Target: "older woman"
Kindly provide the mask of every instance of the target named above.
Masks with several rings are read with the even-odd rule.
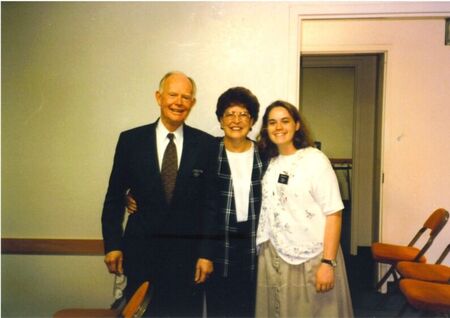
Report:
[[[262,182],[262,205],[256,241],[259,249],[256,317],[352,317],[353,313],[343,257],[339,245],[341,225],[341,214],[343,206],[335,174],[327,157],[319,150],[312,147],[305,125],[297,109],[292,105],[283,101],[277,101],[268,106],[264,114],[259,143],[260,148],[269,158],[270,162]]]
[[[215,184],[211,189],[216,206],[216,221],[217,253],[214,259],[214,271],[207,284],[207,307],[208,317],[254,317],[256,274],[256,231],[261,201],[261,180],[263,169],[263,163],[255,143],[247,137],[258,117],[259,103],[257,99],[248,89],[241,87],[235,87],[227,90],[218,99],[216,110],[216,116],[224,132],[224,137],[219,140],[217,170]]]

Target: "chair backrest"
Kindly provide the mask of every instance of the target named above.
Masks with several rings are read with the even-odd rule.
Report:
[[[447,246],[440,256],[436,262],[436,264],[441,264],[448,254],[450,250],[450,244],[447,245]]]
[[[449,212],[443,208],[439,208],[432,213],[425,222],[422,228],[418,232],[409,244],[408,246],[412,246],[416,243],[419,238],[426,230],[430,230],[430,235],[428,240],[417,255],[415,260],[419,260],[425,253],[429,248],[433,242],[435,238],[440,232],[446,224],[449,218]]]
[[[127,303],[122,312],[122,317],[127,318],[134,318],[141,317],[147,308],[150,301],[150,285],[148,281],[146,281],[139,287]]]
[[[425,227],[431,230],[431,234],[429,235],[433,235],[436,236],[442,229],[447,222],[449,218],[449,212],[442,208],[438,208],[440,209],[435,210],[429,217],[424,224],[424,228]]]

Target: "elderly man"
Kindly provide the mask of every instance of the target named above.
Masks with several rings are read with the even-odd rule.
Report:
[[[152,301],[147,311],[150,316],[165,317],[200,316],[202,309],[202,292],[201,285],[213,270],[211,250],[202,241],[205,226],[209,223],[205,210],[206,200],[205,185],[214,164],[212,155],[214,138],[206,133],[188,126],[184,123],[195,104],[196,85],[193,80],[181,72],[170,72],[163,77],[155,96],[160,108],[160,118],[154,123],[122,132],[117,145],[111,174],[102,214],[102,225],[105,248],[105,262],[110,273],[124,273],[128,279],[125,295],[129,298],[143,281],[149,280],[154,288]],[[139,213],[130,215],[125,230],[121,230],[124,217],[124,196],[129,190],[139,203]]]

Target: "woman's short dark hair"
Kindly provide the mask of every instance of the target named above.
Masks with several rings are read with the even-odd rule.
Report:
[[[300,149],[308,147],[313,145],[312,141],[309,134],[309,131],[304,120],[300,114],[299,110],[296,107],[289,103],[281,100],[277,100],[269,105],[266,109],[262,121],[262,125],[260,133],[257,139],[259,150],[269,159],[278,155],[279,154],[277,146],[270,140],[267,129],[268,125],[268,120],[269,114],[272,109],[276,107],[281,107],[285,108],[296,123],[300,123],[300,129],[294,133],[294,138],[293,143],[296,149]]]
[[[216,116],[219,121],[223,117],[225,110],[229,107],[233,105],[237,105],[246,108],[250,115],[253,120],[253,124],[257,121],[258,117],[260,104],[256,96],[248,89],[244,87],[233,87],[222,93],[217,102],[216,111]]]

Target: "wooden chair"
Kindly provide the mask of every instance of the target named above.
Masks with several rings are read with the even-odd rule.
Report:
[[[446,315],[450,314],[450,283],[436,283],[406,278],[400,280],[399,286],[401,291],[406,298],[407,302],[399,312],[398,316],[402,316],[406,311],[409,305],[417,310],[442,314]]]
[[[431,245],[436,237],[448,221],[449,216],[449,212],[441,208],[436,210],[430,215],[421,228],[416,234],[407,246],[396,245],[376,242],[372,244],[371,249],[374,261],[391,265],[389,269],[376,285],[376,290],[380,289],[390,276],[392,275],[395,281],[398,282],[398,276],[396,270],[396,264],[401,261],[408,261],[425,263],[426,259],[424,255]],[[414,245],[428,229],[430,232],[429,237],[426,243],[420,249],[414,246]]]
[[[441,264],[448,254],[450,250],[450,244],[448,244],[446,248],[442,253],[438,259],[435,264],[429,264],[413,262],[408,262],[402,261],[397,264],[396,269],[402,278],[409,278],[424,281],[434,282],[439,283],[448,283],[450,280],[450,267],[445,265]]]
[[[144,282],[136,291],[131,298],[124,307],[122,311],[113,309],[89,309],[75,308],[63,309],[59,311],[54,314],[53,318],[104,318],[118,317],[129,318],[135,318],[142,317],[150,301],[150,286],[149,282]]]

